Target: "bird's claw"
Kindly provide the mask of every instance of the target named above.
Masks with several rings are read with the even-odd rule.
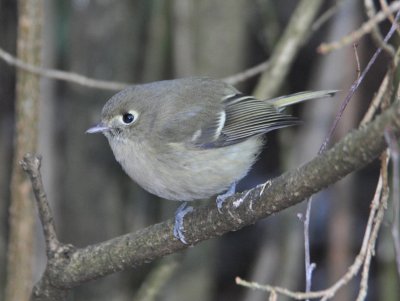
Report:
[[[217,196],[216,200],[217,208],[220,213],[222,213],[222,208],[223,204],[227,198],[235,194],[236,186],[236,182],[232,183],[228,190],[224,193],[220,195]]]
[[[180,205],[176,211],[175,216],[175,223],[173,231],[174,236],[184,244],[188,244],[186,240],[183,231],[184,233],[184,223],[183,225],[185,215],[193,211],[193,207],[187,205],[187,202],[185,202],[181,205]]]

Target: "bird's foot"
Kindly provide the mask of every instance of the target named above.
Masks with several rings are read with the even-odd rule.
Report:
[[[186,240],[183,231],[184,233],[184,223],[183,225],[184,217],[185,215],[193,211],[193,207],[186,205],[189,203],[185,202],[183,204],[179,206],[175,213],[175,223],[173,231],[174,236],[178,239],[184,244],[188,244]]]
[[[234,194],[235,194],[236,184],[236,182],[235,182],[233,183],[232,183],[228,190],[224,193],[220,195],[217,196],[216,201],[218,211],[221,213],[221,209],[226,199]]]

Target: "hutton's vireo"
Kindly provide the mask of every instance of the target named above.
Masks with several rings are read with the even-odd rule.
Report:
[[[217,197],[218,209],[226,197],[234,193],[234,184],[244,177],[254,163],[263,145],[263,135],[275,129],[298,124],[298,119],[282,112],[285,107],[305,100],[330,96],[336,91],[304,92],[268,100],[259,100],[251,96],[243,95],[233,87],[219,80],[193,77],[131,86],[113,96],[104,106],[100,123],[86,131],[90,133],[102,132],[107,137],[116,159],[131,178],[150,193],[169,200],[186,201],[208,198],[227,190],[229,192]],[[183,233],[183,218],[186,213],[191,211],[192,207],[185,207],[186,202],[177,212],[174,233],[177,238],[186,243]]]

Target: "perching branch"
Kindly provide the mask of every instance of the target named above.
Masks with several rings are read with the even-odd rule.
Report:
[[[391,128],[394,135],[400,136],[400,104],[396,103],[370,123],[363,127],[349,134],[331,149],[318,156],[306,164],[282,175],[264,184],[229,198],[224,204],[221,215],[214,204],[204,208],[199,208],[185,217],[185,235],[188,242],[193,245],[205,240],[219,236],[230,231],[235,231],[298,203],[320,190],[344,177],[351,172],[364,166],[376,158],[386,147],[384,132],[386,128]],[[189,247],[183,244],[173,236],[173,230],[174,220],[170,220],[94,245],[79,249],[60,244],[53,258],[49,258],[47,268],[40,282],[35,286],[34,300],[64,300],[66,291],[87,281],[143,264]],[[23,159],[27,165],[37,169],[39,174],[39,165],[31,164],[29,160],[36,160],[34,156],[27,156]]]

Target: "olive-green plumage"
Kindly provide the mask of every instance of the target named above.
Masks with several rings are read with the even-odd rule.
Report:
[[[207,198],[225,190],[233,183],[244,177],[255,161],[263,145],[263,134],[282,127],[298,124],[297,119],[282,112],[283,107],[306,100],[333,95],[334,91],[304,92],[270,100],[259,100],[242,94],[233,87],[221,81],[207,78],[197,78],[193,77],[131,86],[113,96],[104,106],[100,124],[88,130],[89,133],[103,132],[107,138],[117,160],[129,176],[147,191],[166,199],[184,201]]]

